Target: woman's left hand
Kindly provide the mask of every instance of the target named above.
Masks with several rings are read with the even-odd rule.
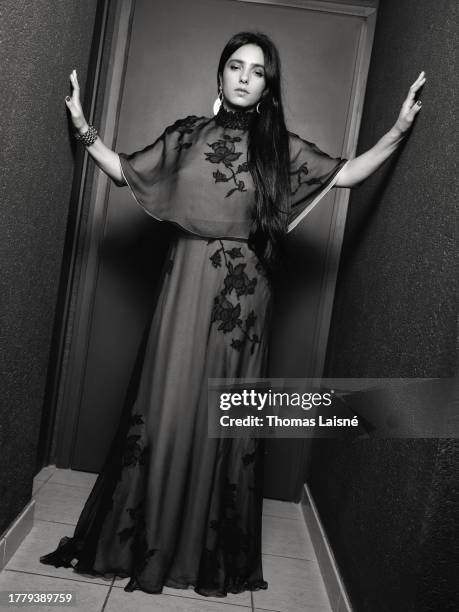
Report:
[[[423,86],[426,81],[425,73],[423,70],[414,83],[410,86],[408,95],[403,104],[395,125],[401,133],[407,132],[411,127],[415,117],[421,108],[422,104],[420,100],[415,102],[415,96],[417,91]]]

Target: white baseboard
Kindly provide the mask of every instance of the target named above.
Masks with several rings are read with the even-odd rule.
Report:
[[[309,489],[305,482],[301,502],[301,506],[303,514],[314,548],[318,562],[333,612],[354,612],[349,599],[334,556],[321,522],[320,517]]]
[[[33,526],[34,520],[35,500],[31,499],[21,512],[0,537],[0,572],[5,567],[28,534]]]

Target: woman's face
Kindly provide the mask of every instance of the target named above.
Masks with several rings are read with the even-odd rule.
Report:
[[[264,66],[264,55],[262,49],[258,46],[254,44],[245,44],[237,49],[230,57],[227,61],[224,67],[221,82],[225,106],[231,110],[239,110],[248,109],[255,106],[260,100],[265,89],[266,85]]]

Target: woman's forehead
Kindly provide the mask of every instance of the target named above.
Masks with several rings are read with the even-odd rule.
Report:
[[[264,65],[264,55],[262,49],[258,46],[254,44],[248,44],[240,46],[236,51],[235,50],[228,60],[239,60],[247,63],[254,64]]]

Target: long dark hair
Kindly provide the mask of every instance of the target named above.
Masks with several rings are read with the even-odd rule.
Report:
[[[264,53],[266,91],[260,102],[260,113],[250,124],[248,137],[248,162],[256,193],[256,204],[248,244],[255,252],[273,279],[282,271],[283,257],[283,238],[287,229],[287,216],[289,204],[290,185],[289,176],[289,143],[281,96],[281,67],[279,54],[275,45],[269,37],[262,33],[244,31],[233,36],[224,47],[219,61],[217,77],[219,84],[227,60],[241,45],[254,44],[260,47]]]

